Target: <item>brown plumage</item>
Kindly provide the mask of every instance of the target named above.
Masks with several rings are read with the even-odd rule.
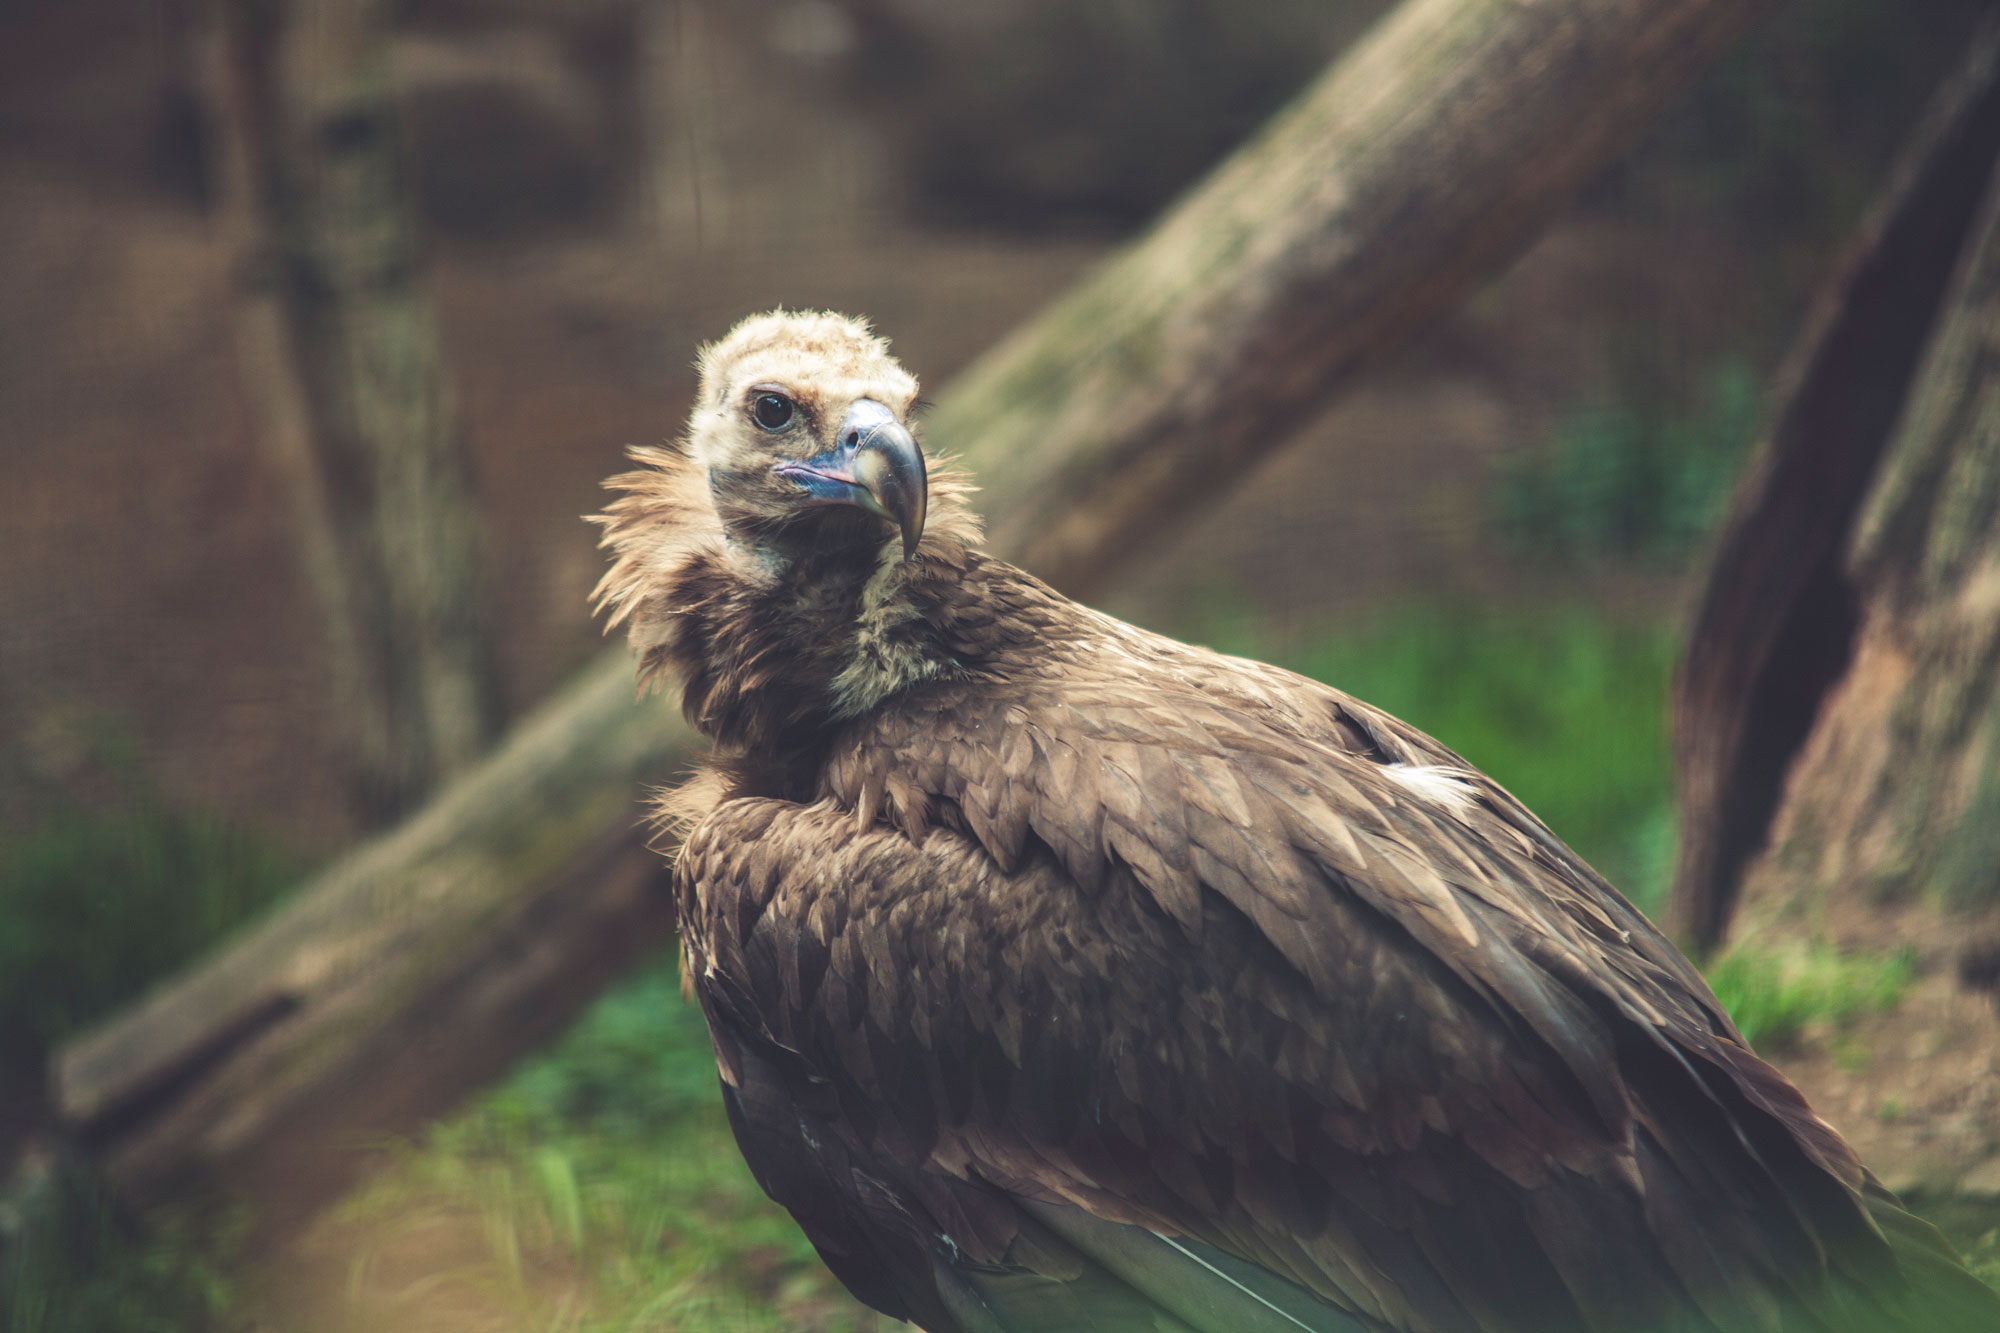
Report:
[[[767,1193],[791,1210],[836,1274],[868,1304],[936,1331],[1109,1329],[1510,1331],[2000,1329],[2000,1303],[1868,1176],[1838,1135],[1744,1043],[1696,972],[1646,921],[1507,793],[1436,741],[1364,703],[1283,670],[1186,646],[1083,608],[981,550],[963,481],[932,463],[927,484],[906,424],[916,385],[865,326],[834,315],[753,317],[703,354],[701,393],[682,443],[640,453],[603,521],[615,561],[598,595],[631,634],[645,677],[678,681],[689,717],[717,743],[710,773],[678,800],[688,828],[676,874],[688,973],[707,1018],[737,1140]]]

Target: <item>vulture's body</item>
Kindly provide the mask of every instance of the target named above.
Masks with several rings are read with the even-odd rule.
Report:
[[[1508,1333],[2000,1328],[2000,1303],[1880,1187],[1786,1081],[1749,1051],[1696,972],[1636,911],[1500,788],[1429,737],[1341,693],[1275,668],[1179,644],[1084,609],[980,550],[960,485],[924,468],[904,424],[916,386],[864,327],[829,315],[750,320],[705,355],[703,387],[686,442],[643,456],[605,520],[617,561],[602,590],[652,673],[679,680],[689,716],[717,742],[717,760],[689,798],[676,882],[689,977],[708,1020],[735,1135],[763,1187],[797,1218],[834,1272],[866,1303],[939,1332],[1150,1329]]]

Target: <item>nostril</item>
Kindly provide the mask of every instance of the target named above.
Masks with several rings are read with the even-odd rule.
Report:
[[[846,435],[844,441],[845,445],[849,447],[853,447],[857,446],[860,438],[860,432],[857,430],[850,430]]]

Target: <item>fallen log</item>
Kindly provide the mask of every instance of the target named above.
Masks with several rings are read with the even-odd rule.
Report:
[[[1080,596],[1095,593],[1158,532],[1218,495],[1374,358],[1514,256],[1549,215],[1638,132],[1655,108],[1763,5],[1726,0],[1409,0],[1346,54],[1281,116],[1118,257],[952,383],[927,423],[927,438],[964,458],[983,482],[994,547]],[[358,1147],[449,1105],[562,1024],[627,960],[667,934],[655,867],[638,848],[636,790],[665,777],[690,737],[658,704],[632,705],[624,654],[614,649],[575,686],[534,713],[499,751],[393,833],[354,851],[213,957],[57,1054],[54,1079],[61,1115],[128,1196],[141,1200],[218,1183],[292,1216],[322,1199],[364,1159]]]
[[[634,797],[645,783],[663,781],[691,747],[686,725],[656,697],[635,702],[629,665],[608,653],[512,732],[496,753],[398,828],[341,858],[260,923],[132,1008],[57,1052],[55,1071],[60,1115],[124,1191],[143,1201],[196,1185],[212,1169],[272,1209],[305,1209],[339,1184],[358,1137],[419,1123],[501,1072],[524,1050],[553,1035],[610,979],[654,947],[671,931],[670,903],[657,884],[661,859],[646,848]]]
[[[1138,552],[1181,527],[1175,520],[1211,502],[1362,370],[1518,254],[1557,208],[1636,136],[1654,110],[1765,4],[1626,0],[1407,0],[1141,238],[966,371],[930,418],[929,437],[965,452],[985,490],[993,546],[1073,595],[1089,596]]]

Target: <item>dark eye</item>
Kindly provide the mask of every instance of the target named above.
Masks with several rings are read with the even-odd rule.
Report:
[[[779,393],[761,393],[755,399],[752,406],[752,417],[761,428],[775,431],[783,428],[792,421],[795,411],[794,402]]]

